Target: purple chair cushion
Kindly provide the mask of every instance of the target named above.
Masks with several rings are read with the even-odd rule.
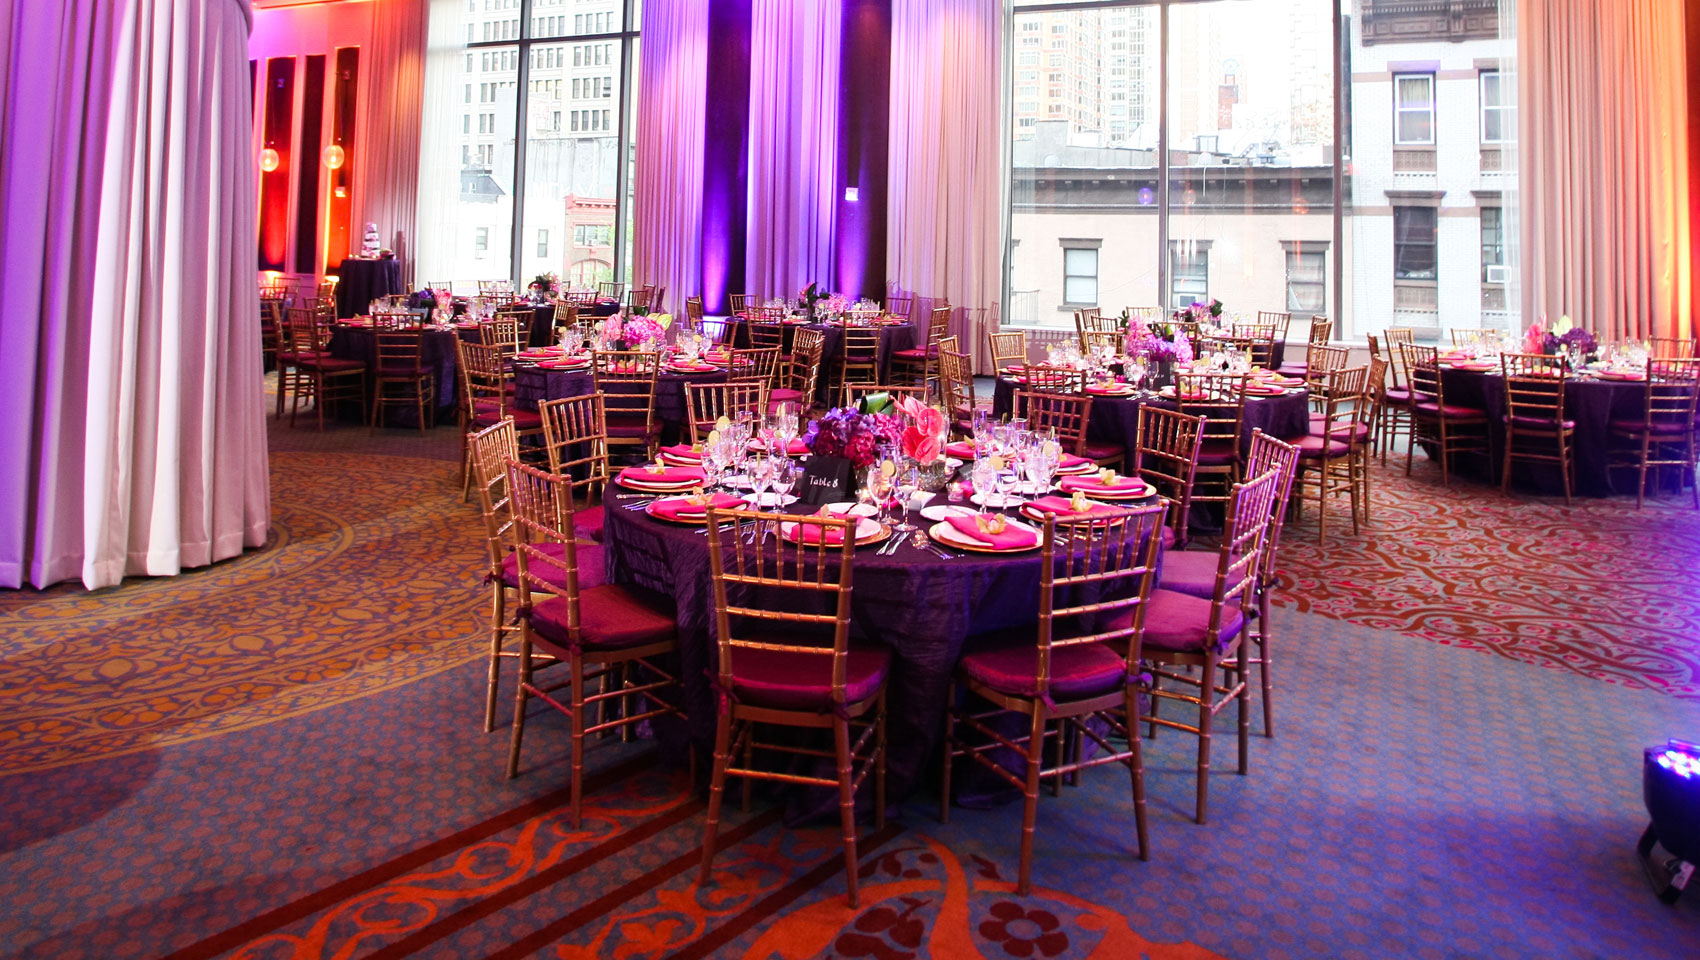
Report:
[[[661,426],[660,422],[646,423],[643,417],[617,416],[609,414],[606,421],[607,436],[611,438],[645,438],[660,434]]]
[[[296,361],[296,364],[306,370],[327,373],[340,373],[364,370],[366,365],[362,361],[350,359],[343,359],[321,354],[320,356],[312,358],[303,357]]]
[[[1209,600],[1213,595],[1220,554],[1214,550],[1167,551],[1163,557],[1158,588]],[[1151,620],[1148,614],[1147,623]]]
[[[1217,637],[1207,638],[1211,601],[1160,587],[1152,591],[1146,614],[1143,641],[1143,650],[1203,654],[1209,647],[1219,653],[1227,650],[1243,627],[1244,618],[1237,604],[1226,606]],[[1112,619],[1110,630],[1131,620],[1131,611]]]
[[[578,565],[578,587],[582,591],[603,585],[606,581],[603,547],[599,545],[582,545],[577,545],[576,554]],[[543,580],[560,592],[565,590],[565,572],[562,567],[544,563],[534,563],[531,571],[535,577]],[[519,584],[517,553],[510,553],[503,560],[501,570],[502,583],[506,586],[517,589]],[[565,546],[557,543],[547,543],[540,546],[541,551],[556,558],[564,555]]]
[[[1205,440],[1201,446],[1198,457],[1197,463],[1202,466],[1222,466],[1234,463],[1239,460],[1239,452],[1231,440]]]
[[[1370,433],[1370,424],[1355,421],[1348,424],[1336,423],[1332,429],[1335,439],[1345,439],[1349,437],[1360,442],[1366,441]],[[1327,427],[1326,414],[1312,413],[1309,420],[1309,430],[1311,436],[1322,436]]]
[[[1391,387],[1386,389],[1385,393],[1385,397],[1388,403],[1393,404],[1402,404],[1409,403],[1412,394],[1408,388],[1400,387]]]
[[[1486,415],[1482,409],[1447,404],[1444,408],[1433,401],[1419,401],[1413,405],[1415,410],[1431,415],[1436,415],[1449,419],[1484,419]]]
[[[1303,362],[1285,362],[1276,370],[1284,376],[1295,377],[1304,377],[1308,372],[1308,364]]]
[[[1570,420],[1558,421],[1539,417],[1519,416],[1510,416],[1507,421],[1513,426],[1541,430],[1551,431],[1557,429],[1574,430],[1576,425],[1574,421]]]
[[[580,593],[581,640],[583,648],[611,650],[675,640],[676,630],[673,614],[667,610],[659,596],[635,589],[613,584],[604,584]],[[534,633],[544,645],[558,648],[547,652],[562,656],[568,643],[568,602],[563,596],[536,603],[531,610],[530,620]]]
[[[483,429],[498,424],[503,419],[499,406],[493,401],[478,401],[475,407],[475,414],[471,422],[471,429]],[[540,412],[513,408],[511,406],[506,409],[506,416],[512,419],[516,430],[522,432],[542,429],[542,420]]]
[[[1107,443],[1097,443],[1088,440],[1080,451],[1079,455],[1095,461],[1125,457],[1125,449],[1122,445]]]
[[[1124,658],[1101,643],[1052,648],[1050,664],[1050,695],[1057,699],[1078,699],[1096,696],[1116,690],[1125,682],[1126,670]],[[965,654],[959,661],[958,668],[965,677],[996,692],[1007,695],[1028,697],[1037,695],[1037,649],[1034,643],[1017,643]]]
[[[1298,454],[1301,459],[1311,459],[1325,457],[1339,457],[1347,455],[1350,449],[1350,444],[1343,440],[1332,440],[1312,434],[1292,442],[1298,449]]]
[[[602,505],[575,510],[573,517],[575,531],[582,536],[587,536],[599,543],[604,540],[604,509]]]
[[[921,347],[892,351],[892,358],[907,360],[925,360],[932,356],[930,349],[925,347]]]
[[[733,695],[742,704],[767,708],[825,713],[832,710],[831,657],[823,654],[797,653],[755,648],[734,648],[732,653]],[[846,657],[844,701],[846,705],[859,703],[876,695],[883,686],[890,669],[891,650],[883,645],[852,643]],[[749,638],[776,643],[797,643],[796,637],[762,636]]]
[[[330,356],[328,352],[323,351],[317,352],[309,352],[278,351],[277,358],[280,362],[297,363],[303,360],[315,360]]]
[[[779,388],[770,390],[769,395],[770,403],[789,402],[797,402],[803,399],[803,395],[801,391],[789,388]]]
[[[1610,421],[1610,428],[1613,432],[1635,436],[1648,432],[1643,419],[1635,419],[1614,419]],[[1651,426],[1651,433],[1656,436],[1678,436],[1690,429],[1689,425],[1678,422],[1665,422],[1655,421]]]
[[[1177,541],[1177,535],[1174,528],[1165,524],[1161,529],[1160,539],[1161,547],[1165,550],[1172,548]],[[1168,562],[1165,558],[1164,563]]]

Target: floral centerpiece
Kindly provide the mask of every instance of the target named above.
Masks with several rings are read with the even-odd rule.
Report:
[[[606,349],[621,340],[624,334],[623,324],[619,316],[610,316],[598,321],[596,328],[596,338],[599,348]]]
[[[1174,324],[1166,323],[1149,323],[1140,317],[1133,317],[1129,324],[1126,341],[1127,355],[1155,364],[1176,363],[1189,363],[1193,358],[1193,350],[1189,339],[1184,331]]]
[[[1597,353],[1598,345],[1596,337],[1586,329],[1575,325],[1566,314],[1548,330],[1544,314],[1527,329],[1524,340],[1524,352],[1554,355],[1562,353],[1573,355],[1579,359],[1585,359]]]
[[[1182,322],[1202,323],[1207,321],[1218,322],[1223,312],[1223,304],[1218,300],[1214,298],[1208,301],[1195,301],[1185,308],[1174,313],[1174,320]]]
[[[624,321],[622,329],[624,338],[630,348],[637,349],[647,349],[659,344],[664,336],[664,327],[649,316],[635,316]]]
[[[826,300],[830,295],[824,288],[815,282],[811,282],[799,292],[799,298],[804,308],[806,315],[812,319],[816,312],[817,305],[822,301]]]
[[[554,294],[559,286],[559,278],[557,274],[552,272],[537,275],[529,285],[529,289],[539,296]]]
[[[947,421],[942,411],[928,406],[912,396],[905,396],[896,404],[908,421],[901,434],[900,447],[902,454],[922,465],[929,465],[942,459],[943,437],[946,431]]]
[[[835,408],[818,419],[811,421],[802,439],[813,456],[846,459],[858,470],[868,467],[876,460],[881,443],[898,443],[902,431],[897,419],[886,414],[864,413],[857,409]]]

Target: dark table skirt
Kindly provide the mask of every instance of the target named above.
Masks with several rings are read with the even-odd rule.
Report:
[[[423,334],[422,351],[422,367],[433,375],[438,424],[454,420],[458,386],[455,342],[458,331],[426,329]],[[372,372],[376,365],[376,338],[373,330],[368,328],[338,326],[333,328],[328,346],[331,354],[337,358],[359,360],[367,365],[366,390],[370,396],[374,378]],[[386,414],[386,420],[397,425],[418,426],[416,413],[411,407],[397,407]],[[350,405],[346,411],[339,412],[339,416],[353,416],[357,411]]]
[[[574,371],[544,370],[532,365],[520,363],[515,366],[515,395],[518,406],[534,411],[542,401],[587,395],[595,392],[594,377],[588,368]],[[675,443],[688,434],[685,384],[725,382],[726,376],[724,370],[697,374],[662,373],[657,383],[656,414],[663,426],[662,443]]]
[[[394,259],[382,260],[369,260],[350,258],[341,262],[336,271],[338,278],[336,289],[337,317],[343,319],[366,314],[371,302],[382,297],[405,292],[402,285],[400,261]]]

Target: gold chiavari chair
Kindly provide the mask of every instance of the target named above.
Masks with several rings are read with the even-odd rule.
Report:
[[[795,335],[791,357],[784,367],[781,385],[769,392],[769,404],[775,408],[787,404],[794,405],[803,411],[813,404],[818,394],[825,334],[820,330],[799,329]]]
[[[939,345],[940,351],[947,350],[956,351],[960,351],[960,342],[957,336],[954,335],[940,338]]]
[[[1614,448],[1609,463],[1613,469],[1633,469],[1637,471],[1637,510],[1643,506],[1649,471],[1676,467],[1680,482],[1689,484],[1696,509],[1700,509],[1700,481],[1695,480],[1696,461],[1695,428],[1696,394],[1700,384],[1700,360],[1689,358],[1667,358],[1648,361],[1641,417],[1612,419],[1609,425]]]
[[[1019,365],[1024,367],[1027,362],[1027,337],[1024,331],[999,333],[988,333],[988,351],[992,358],[994,371],[1003,372],[1012,365]]]
[[[871,774],[875,829],[884,829],[886,740],[885,686],[892,658],[888,647],[851,642],[849,631],[855,555],[855,520],[824,516],[780,516],[757,511],[708,509],[707,520],[716,623],[717,685],[724,706],[718,712],[711,783],[698,886],[710,883],[726,777],[743,777],[746,805],[752,780],[765,780],[838,789],[849,906],[859,906],[855,794]],[[756,751],[818,757],[823,751],[782,742],[758,742],[757,724],[831,731],[835,776],[827,777],[757,769],[752,762]],[[748,544],[734,532],[744,521],[777,522],[794,533],[795,545],[762,537]],[[721,532],[720,523],[733,522],[733,533]]]
[[[627,285],[623,282],[604,281],[597,284],[597,294],[599,299],[610,299],[618,301],[624,301]]]
[[[513,287],[510,280],[479,280],[478,285],[478,293],[481,298],[490,299],[507,299],[513,296]]]
[[[906,295],[887,295],[884,306],[884,314],[890,316],[897,316],[907,320],[913,317],[914,297]]]
[[[1313,344],[1325,344],[1330,342],[1332,338],[1333,322],[1330,318],[1320,315],[1311,317],[1307,342]]]
[[[1125,312],[1129,319],[1139,319],[1149,324],[1163,322],[1164,318],[1162,309],[1157,306],[1130,306],[1125,308]]]
[[[1198,740],[1195,822],[1206,824],[1213,717],[1231,702],[1238,702],[1238,773],[1247,774],[1249,757],[1249,692],[1245,610],[1252,605],[1280,477],[1280,471],[1273,469],[1234,486],[1228,500],[1212,593],[1208,601],[1159,587],[1150,592],[1141,655],[1150,666],[1152,711],[1144,720],[1153,728],[1166,727],[1194,734]],[[1198,709],[1196,724],[1190,724],[1158,716],[1158,698],[1186,703]],[[1198,690],[1196,695],[1176,691],[1175,685]],[[1218,685],[1218,673],[1225,673],[1226,685]]]
[[[955,684],[992,705],[990,711],[970,712],[967,697],[952,696],[946,718],[940,820],[949,822],[951,770],[956,757],[967,756],[1021,790],[1024,801],[1017,894],[1029,894],[1040,781],[1048,778],[1058,784],[1090,767],[1119,762],[1131,773],[1138,859],[1149,859],[1141,737],[1140,689],[1127,679],[1141,674],[1142,648],[1164,505],[1160,502],[1117,514],[1066,520],[1048,516],[1043,527],[1038,604],[1040,612],[1035,641],[1008,643],[966,653],[955,668]],[[987,723],[1006,710],[1027,718],[1027,735],[1014,738]],[[1007,770],[988,751],[999,746],[1026,755],[1023,776]],[[983,747],[960,741],[958,727],[966,727],[988,741]],[[1089,757],[1078,747],[1088,738],[1100,749]],[[1044,765],[1045,741],[1054,743],[1053,764]],[[1074,623],[1102,624],[1096,631],[1082,634]],[[1117,735],[1126,737],[1126,750],[1110,742]]]
[[[701,295],[687,297],[686,304],[686,315],[688,324],[691,328],[701,330],[704,318],[703,299]]]
[[[747,312],[747,294],[727,294],[728,304],[728,310],[734,314],[743,314]]]
[[[1124,352],[1125,334],[1120,332],[1089,331],[1084,334],[1085,348],[1088,354],[1092,354],[1101,348],[1105,348],[1114,355],[1120,355]]]
[[[661,596],[611,583],[585,588],[579,573],[581,560],[572,521],[572,494],[567,479],[511,460],[507,462],[509,498],[518,533],[517,566],[521,637],[518,686],[507,772],[509,780],[517,776],[528,701],[534,695],[569,716],[571,726],[570,821],[574,831],[581,827],[585,741],[588,735],[634,726],[679,711],[658,694],[669,687],[677,700],[677,680],[657,663],[678,650],[674,615]],[[538,685],[533,664],[534,650],[549,655],[565,667],[566,678],[553,686]],[[613,719],[605,719],[601,707],[614,700],[622,707]],[[591,725],[586,722],[589,708],[596,707],[600,719]],[[588,696],[585,687],[594,680],[600,692]]]
[[[940,350],[940,396],[955,433],[960,434],[971,434],[975,403],[974,388],[969,359],[965,353],[953,350]]]
[[[1251,620],[1249,635],[1256,652],[1247,651],[1247,664],[1259,667],[1264,719],[1264,736],[1273,738],[1273,691],[1271,651],[1272,626],[1270,613],[1273,593],[1279,584],[1278,570],[1279,548],[1298,457],[1297,447],[1254,429],[1247,461],[1247,475],[1256,477],[1272,470],[1280,472],[1275,498],[1271,506],[1270,528],[1259,566],[1255,604],[1241,609]],[[1163,559],[1160,587],[1205,600],[1213,597],[1219,556],[1215,550],[1169,551]]]
[[[1304,362],[1288,361],[1282,364],[1279,371],[1288,376],[1309,378],[1310,347],[1328,345],[1332,337],[1333,322],[1326,316],[1317,315],[1312,317],[1309,324],[1306,358]]]
[[[1120,470],[1126,460],[1126,451],[1122,445],[1090,442],[1089,435],[1093,398],[1085,395],[1021,391],[1016,394],[1014,407],[1018,416],[1027,418],[1029,429],[1036,430],[1047,428],[1053,429],[1059,443],[1065,451],[1092,461],[1100,466]]]
[[[1229,334],[1220,334],[1213,336],[1205,336],[1196,341],[1199,354],[1207,354],[1219,351],[1224,352],[1235,351],[1249,359],[1253,352],[1254,340],[1248,337],[1240,337]]]
[[[1326,538],[1327,508],[1330,498],[1344,494],[1349,497],[1354,536],[1359,532],[1361,486],[1357,472],[1363,467],[1355,451],[1356,426],[1370,406],[1367,365],[1332,371],[1324,380],[1320,394],[1323,412],[1320,418],[1312,421],[1309,434],[1297,443],[1299,454],[1295,492],[1301,512],[1305,501],[1314,500],[1318,506],[1318,541]],[[1308,491],[1314,489],[1314,498]]]
[[[434,427],[436,407],[435,372],[423,364],[423,331],[416,326],[402,328],[374,329],[376,364],[374,379],[372,413],[369,430],[374,431],[383,418],[383,409],[387,406],[413,406],[416,410],[421,434],[426,431],[428,415]]]
[[[1025,371],[1026,389],[1031,392],[1076,393],[1083,394],[1086,388],[1088,375],[1085,370],[1069,366],[1059,366],[1048,364],[1035,364],[1027,367]]]
[[[507,309],[499,310],[494,319],[480,325],[479,330],[480,342],[485,345],[497,347],[506,358],[511,358],[525,347],[533,312],[528,308],[516,310]]]
[[[1244,418],[1246,376],[1242,374],[1208,373],[1183,373],[1176,376],[1176,403],[1180,413],[1203,418],[1200,429],[1202,434],[1195,474],[1194,502],[1228,502],[1233,488],[1242,478],[1241,442]],[[1219,489],[1220,493],[1202,493],[1195,487],[1200,481]]]
[[[314,352],[306,355],[298,355],[293,328],[298,325],[316,333],[316,321],[312,308],[293,308],[278,311],[278,349],[276,355],[277,376],[276,417],[281,419],[287,397],[292,392],[311,391],[311,382],[297,362],[301,359],[312,359],[318,356],[319,338],[310,335],[306,341]]]
[[[1504,451],[1501,488],[1503,493],[1509,492],[1513,461],[1557,464],[1562,473],[1566,504],[1571,504],[1575,422],[1566,419],[1566,362],[1563,357],[1538,354],[1502,353],[1500,359],[1506,392]]]
[[[282,375],[278,355],[283,348],[285,319],[286,302],[283,294],[279,292],[263,292],[260,303],[262,360],[269,359],[278,367],[280,382]]]
[[[579,536],[598,543],[603,540],[604,520],[604,498],[611,474],[606,429],[606,410],[603,395],[593,394],[543,401],[538,410],[542,422],[544,450],[551,472],[569,479],[574,500],[574,527]]]
[[[1271,340],[1285,341],[1289,334],[1292,317],[1291,312],[1268,311],[1258,310],[1257,315],[1257,324],[1270,327]]]
[[[845,386],[843,404],[847,407],[858,406],[867,396],[886,395],[893,401],[906,397],[925,403],[927,396],[927,388],[910,384],[898,385],[889,385],[854,383]]]
[[[729,352],[728,378],[734,380],[759,382],[771,390],[782,367],[778,346],[761,346],[751,348],[734,349]]]
[[[841,337],[838,370],[841,395],[846,397],[852,384],[877,384],[881,378],[879,363],[880,331],[876,328],[856,327],[842,324],[839,329]]]
[[[741,412],[750,412],[759,423],[766,415],[769,401],[767,384],[763,381],[750,380],[718,383],[685,383],[690,442],[695,445],[703,443],[721,417],[735,421]]]
[[[540,414],[535,411],[516,408],[512,387],[513,374],[498,348],[456,338],[457,372],[461,389],[460,417],[463,442],[463,499],[467,496],[472,478],[470,444],[470,435],[511,418],[519,437],[541,437],[543,427]]]
[[[559,299],[554,302],[554,314],[552,324],[552,336],[557,336],[561,330],[577,326],[580,312],[579,305],[569,300]]]
[[[936,377],[940,341],[947,335],[953,308],[947,303],[936,304],[929,313],[923,341],[920,346],[895,351],[891,354],[892,378],[896,379],[900,375],[913,375],[923,385]]]
[[[767,308],[762,308],[758,312],[751,315],[745,324],[750,346],[756,348],[772,348],[776,354],[782,353],[784,338],[784,327],[777,317],[770,321],[761,319]]]
[[[1307,346],[1307,356],[1304,377],[1307,389],[1313,393],[1312,404],[1313,410],[1320,410],[1320,402],[1314,395],[1322,389],[1328,375],[1344,367],[1349,357],[1349,349],[1343,346],[1332,346],[1325,344],[1312,344]]]
[[[361,419],[366,419],[366,364],[358,360],[333,357],[328,350],[324,330],[308,310],[291,310],[289,324],[289,366],[294,395],[291,405],[290,423],[293,428],[300,403],[305,395],[313,399],[318,428],[323,431],[325,405],[342,400],[357,399],[361,405]],[[280,375],[280,391],[285,389]]]
[[[1444,486],[1449,486],[1450,464],[1455,454],[1464,453],[1488,454],[1487,415],[1482,409],[1446,403],[1437,348],[1412,344],[1402,344],[1410,385],[1413,438],[1407,452],[1406,476],[1410,475],[1415,448],[1422,443],[1429,443],[1438,449]]]
[[[1164,546],[1185,545],[1188,538],[1188,526],[1198,459],[1203,436],[1203,419],[1143,403],[1138,409],[1135,448],[1132,452],[1132,471],[1154,487],[1160,495],[1174,505],[1163,535]]]
[[[453,296],[453,285],[452,281],[434,281],[426,284],[426,289],[434,292],[446,292]]]
[[[655,309],[656,286],[652,285],[634,285],[627,296],[627,305],[629,309],[636,310],[651,311]]]
[[[1276,325],[1272,323],[1237,323],[1232,326],[1233,336],[1247,341],[1246,352],[1254,366],[1264,369],[1273,369],[1272,364],[1276,334]]]
[[[1402,353],[1397,343],[1410,342],[1408,329],[1405,330],[1406,340],[1394,341],[1395,328],[1391,328],[1383,334],[1387,348],[1385,356],[1375,335],[1367,335],[1366,339],[1372,360],[1381,359],[1387,363],[1388,379],[1380,388],[1378,421],[1375,426],[1376,440],[1382,465],[1386,466],[1389,450],[1398,438],[1403,437],[1409,442],[1411,430],[1410,405],[1410,390],[1403,384],[1407,381],[1402,371]]]
[[[1075,318],[1081,349],[1089,351],[1088,333],[1122,333],[1122,326],[1119,317],[1103,315],[1098,308],[1085,308],[1076,311]]]
[[[1487,331],[1480,328],[1454,328],[1449,331],[1452,345],[1456,347],[1473,347],[1481,343]]]
[[[1696,355],[1696,343],[1695,339],[1675,338],[1651,338],[1647,341],[1650,356],[1657,359],[1693,359]]]
[[[637,452],[646,461],[654,456],[661,429],[654,410],[660,359],[658,351],[596,351],[593,355],[594,389],[604,396],[606,441],[611,454],[623,451]]]

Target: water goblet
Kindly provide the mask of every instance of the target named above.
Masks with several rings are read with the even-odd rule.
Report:
[[[913,499],[920,486],[919,468],[912,462],[900,467],[897,477],[896,490],[901,511],[900,521],[895,529],[904,533],[914,532],[918,527],[909,521],[909,510]]]

